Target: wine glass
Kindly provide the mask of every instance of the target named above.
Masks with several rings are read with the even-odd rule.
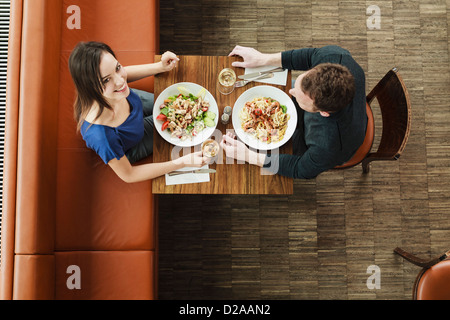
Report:
[[[229,68],[225,68],[220,71],[220,72],[218,76],[217,83],[218,91],[225,95],[227,95],[234,91],[234,85],[236,81],[236,75],[233,69]]]

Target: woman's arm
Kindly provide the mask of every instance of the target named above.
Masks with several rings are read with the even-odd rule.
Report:
[[[143,181],[155,178],[163,175],[169,172],[183,168],[187,166],[194,167],[202,167],[208,163],[208,159],[202,156],[202,151],[192,153],[172,161],[156,163],[151,163],[133,166],[131,164],[126,156],[124,156],[119,160],[114,158],[107,163],[119,177],[124,181],[128,183],[131,183]]]
[[[145,64],[128,66],[124,67],[127,73],[127,81],[130,82],[136,81],[140,79],[160,73],[169,71],[173,69],[177,64],[179,60],[175,54],[171,52],[167,51],[161,57],[161,61],[154,63]]]

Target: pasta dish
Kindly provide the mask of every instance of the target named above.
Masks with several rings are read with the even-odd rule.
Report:
[[[264,97],[253,98],[253,101],[246,102],[239,115],[243,131],[250,134],[255,138],[261,141],[268,143],[281,141],[286,133],[288,121],[290,116],[287,112],[286,106],[282,105],[275,99]]]

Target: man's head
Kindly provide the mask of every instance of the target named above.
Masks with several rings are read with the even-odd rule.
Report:
[[[306,72],[300,75],[296,80],[294,88],[290,90],[290,94],[295,97],[300,107],[306,111],[311,112],[320,112],[322,116],[329,116],[330,113],[336,112],[342,109],[352,101],[355,91],[354,77],[347,68],[338,64],[324,63],[318,65]]]

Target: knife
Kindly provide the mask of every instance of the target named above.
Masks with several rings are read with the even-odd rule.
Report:
[[[274,76],[272,72],[271,73],[267,73],[255,78],[250,79],[246,80],[240,80],[235,82],[235,87],[237,88],[242,87],[249,83],[250,82],[265,79],[270,78]]]
[[[270,70],[269,70],[258,72],[246,74],[237,77],[240,79],[244,79],[245,80],[260,76],[261,75],[268,73],[275,72],[280,72],[286,70],[281,67],[277,67],[277,68]]]
[[[197,169],[197,170],[179,171],[175,171],[168,173],[169,176],[173,176],[188,173],[214,173],[217,171],[214,169]]]

